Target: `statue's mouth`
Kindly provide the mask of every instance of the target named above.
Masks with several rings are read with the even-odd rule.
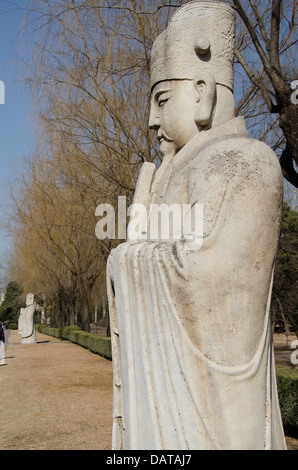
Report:
[[[172,139],[167,135],[164,132],[158,133],[157,138],[160,144],[163,141],[169,142],[173,142],[173,139]]]

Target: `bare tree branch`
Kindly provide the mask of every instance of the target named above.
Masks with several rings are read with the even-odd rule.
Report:
[[[237,48],[234,53],[251,81],[257,88],[259,88],[262,93],[267,105],[270,112],[273,112],[275,106],[272,101],[269,94],[267,89],[264,85],[262,81],[258,79],[249,66],[244,58]]]
[[[269,53],[270,61],[272,65],[279,74],[281,73],[279,58],[279,42],[280,26],[281,0],[272,0],[272,6],[271,27],[271,31],[270,42]]]

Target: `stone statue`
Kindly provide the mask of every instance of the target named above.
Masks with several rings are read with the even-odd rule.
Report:
[[[6,365],[5,348],[5,340],[6,342],[5,333],[3,328],[3,324],[1,321],[0,324],[0,366],[2,365]]]
[[[20,312],[18,320],[18,334],[21,335],[22,335],[22,324],[23,314],[25,310],[24,308],[20,308]]]
[[[114,380],[113,449],[220,449],[285,449],[285,443],[277,394],[270,320],[270,304],[274,264],[280,230],[282,202],[282,177],[278,161],[272,150],[264,144],[249,138],[243,118],[235,118],[233,91],[233,67],[235,20],[233,11],[228,5],[214,1],[192,1],[178,9],[171,19],[167,28],[154,42],[151,58],[151,104],[150,127],[156,130],[163,161],[157,171],[154,164],[144,163],[136,189],[134,203],[146,205],[150,226],[150,207],[154,204],[163,205],[184,204],[192,210],[199,204],[203,206],[203,230],[201,238],[193,232],[182,233],[181,239],[151,239],[150,234],[119,245],[108,258],[107,279],[111,327]]]
[[[46,323],[45,310],[43,307],[40,307],[41,318],[40,319],[41,324],[45,324]]]
[[[23,312],[22,316],[21,325],[22,343],[36,343],[36,333],[35,328],[34,317],[36,306],[34,303],[34,295],[29,293],[26,297],[26,307]]]

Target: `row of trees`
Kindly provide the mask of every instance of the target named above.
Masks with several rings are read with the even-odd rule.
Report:
[[[10,265],[10,277],[23,287],[24,293],[32,292],[51,305],[51,322],[53,326],[72,324],[78,319],[85,330],[89,329],[91,313],[106,303],[105,268],[108,255],[119,240],[98,240],[95,235],[95,208],[102,203],[110,203],[116,208],[119,195],[127,197],[127,205],[131,203],[140,166],[145,161],[153,161],[159,164],[156,142],[148,127],[150,93],[149,84],[150,50],[155,37],[165,28],[170,17],[185,1],[126,0],[119,2],[112,0],[33,0],[24,17],[24,36],[32,53],[23,65],[25,77],[37,101],[37,137],[33,151],[27,160],[23,174],[12,192],[13,209],[10,215],[14,237],[13,254]],[[290,83],[295,76],[293,53],[296,2],[292,0],[261,2],[256,0],[230,1],[237,11],[237,50],[235,66],[235,93],[238,114],[244,114],[252,136],[269,143],[281,158],[285,177],[295,185],[294,168],[295,154],[291,143],[296,131],[297,121],[285,124],[284,113],[296,117],[297,107],[292,105]]]
[[[38,133],[37,142],[17,191],[15,186],[12,197],[14,202],[14,256],[11,265],[11,276],[24,286],[24,290],[44,295],[52,305],[51,322],[54,326],[66,323],[73,324],[77,317],[85,331],[89,328],[91,313],[104,304],[106,295],[105,276],[106,259],[117,240],[99,241],[95,235],[95,210],[98,204],[107,202],[117,207],[117,195],[126,196],[128,205],[131,201],[140,166],[146,160],[157,160],[157,152],[148,128],[149,90],[149,51],[154,38],[167,21],[170,9],[157,11],[153,2],[144,1],[110,2],[94,0],[83,2],[60,0],[32,2],[32,9],[26,13],[26,27],[31,31],[30,46],[34,53],[29,64],[25,63],[26,77],[38,99]],[[143,13],[151,10],[150,16]]]
[[[21,285],[14,281],[10,281],[7,286],[4,298],[0,306],[0,322],[17,322],[20,312],[20,308],[25,307],[25,304],[23,296],[23,289]]]
[[[291,210],[288,204],[284,202],[281,232],[275,266],[275,272],[273,288],[272,303],[272,311],[274,319],[279,320],[286,331],[294,330],[298,338],[298,313],[297,309],[298,301],[298,272],[297,268],[298,264],[298,215],[297,211]]]

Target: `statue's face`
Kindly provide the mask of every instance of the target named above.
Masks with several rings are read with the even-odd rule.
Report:
[[[29,293],[26,297],[26,305],[29,306],[33,304],[34,302],[34,295],[30,294]]]
[[[153,88],[151,100],[149,127],[157,131],[157,137],[159,141],[161,153],[165,156],[170,153],[175,154],[190,140],[198,133],[198,128],[195,122],[194,116],[196,99],[195,88],[192,80],[172,80],[160,82]]]

